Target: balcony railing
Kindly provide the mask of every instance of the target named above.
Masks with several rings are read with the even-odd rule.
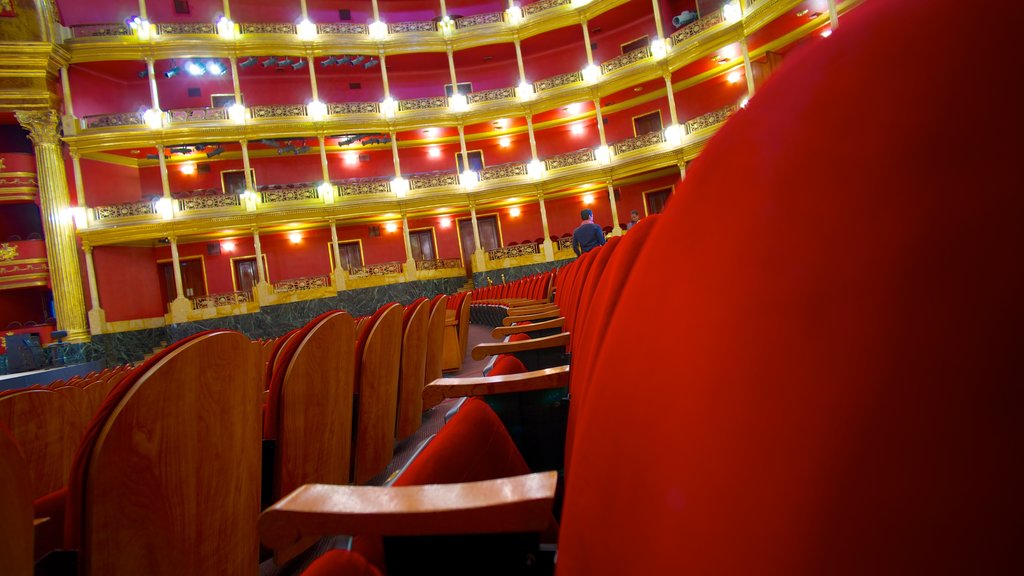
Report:
[[[737,111],[738,106],[731,105],[726,107],[704,114],[686,122],[686,129],[688,134],[692,134],[695,132],[713,127],[726,121],[728,117]]]
[[[616,156],[650,147],[665,142],[664,132],[661,129],[656,131],[641,135],[618,142],[612,145],[612,150]]]
[[[459,182],[458,174],[453,171],[439,171],[428,173],[411,175],[408,179],[410,191],[411,190],[449,186],[457,186]]]
[[[596,160],[594,149],[587,148],[558,155],[552,157],[544,160],[547,171],[581,164],[594,161]]]
[[[572,237],[564,237],[566,238],[561,238],[557,240],[556,246],[556,250],[567,250],[572,248],[572,241],[573,241]]]
[[[239,195],[233,194],[212,194],[210,195],[198,195],[178,200],[179,211],[184,212],[196,210],[201,210],[240,206],[241,204]]]
[[[311,186],[288,186],[275,189],[266,189],[261,191],[261,198],[263,203],[275,203],[295,201],[304,201],[318,198],[318,193],[316,188]]]
[[[441,96],[429,97],[401,100],[398,103],[398,111],[420,110],[443,109],[448,107],[448,98]]]
[[[389,34],[397,34],[415,32],[436,32],[438,29],[437,22],[430,20],[425,21],[414,21],[390,23],[387,25]]]
[[[569,85],[583,82],[582,71],[576,71],[540,80],[534,83],[534,90],[538,93]]]
[[[338,185],[341,196],[374,195],[375,194],[389,194],[391,191],[390,180],[386,178],[367,178],[363,179],[354,179],[337,181],[333,182]]]
[[[712,28],[724,23],[725,21],[722,10],[718,10],[699,19],[679,29],[671,35],[671,45],[675,46],[693,38]]]
[[[369,30],[368,25],[364,24],[344,23],[325,23],[317,25],[317,33],[323,35],[348,34],[369,35]]]
[[[541,253],[540,244],[532,243],[527,243],[516,245],[503,247],[487,251],[488,260],[499,260],[524,256],[539,254]]]
[[[164,23],[156,24],[157,34],[161,36],[176,35],[216,35],[217,31],[216,24],[210,23],[195,22],[193,23]]]
[[[504,22],[505,12],[493,12],[488,13],[466,16],[455,21],[457,29],[463,29],[475,26],[489,24],[500,23]]]
[[[277,293],[289,293],[331,287],[330,275],[320,275],[287,280],[279,282],[273,284],[274,291]]]
[[[380,113],[380,102],[343,102],[341,103],[331,103],[327,104],[328,115],[363,114],[371,114]]]
[[[305,104],[293,104],[291,105],[265,105],[253,106],[249,108],[250,114],[253,119],[287,118],[304,117],[308,115]]]
[[[170,124],[216,121],[226,120],[229,118],[228,113],[228,109],[224,107],[204,107],[200,108],[193,108],[173,109],[168,111],[168,118]]]
[[[480,181],[496,180],[506,178],[518,176],[524,176],[528,174],[527,164],[516,162],[501,164],[487,167],[480,171],[479,176]]]
[[[348,270],[348,276],[354,278],[376,276],[385,276],[391,274],[399,274],[403,272],[402,266],[402,262],[388,262],[384,263],[361,266],[354,266]]]
[[[600,67],[603,74],[607,74],[630,65],[634,63],[646,60],[652,58],[652,53],[650,47],[646,46],[623,54],[601,63]]]
[[[495,101],[516,99],[516,88],[512,87],[507,88],[502,88],[470,93],[467,97],[467,101],[471,104]]]
[[[99,24],[71,26],[73,38],[100,37],[132,36],[133,32],[125,23],[113,23],[111,24]]]
[[[231,292],[216,294],[210,294],[191,298],[193,310],[212,308],[220,306],[235,305],[254,301],[252,293],[244,291]]]
[[[83,129],[109,128],[124,127],[145,126],[142,112],[128,112],[124,113],[106,114],[85,116],[80,119]]]
[[[450,258],[446,259],[422,260],[416,260],[416,270],[434,270],[457,269],[461,269],[463,266],[462,260],[458,258]]]
[[[157,213],[155,201],[141,201],[94,207],[93,209],[93,219],[97,221],[137,216],[153,215]]]
[[[296,34],[296,25],[293,23],[241,23],[239,26],[242,34]]]
[[[541,0],[539,1],[524,5],[522,9],[525,16],[533,15],[549,9],[564,5],[570,4],[571,0]]]

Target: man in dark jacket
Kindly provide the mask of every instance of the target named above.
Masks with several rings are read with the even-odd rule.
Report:
[[[584,208],[581,212],[582,223],[573,233],[572,247],[577,257],[601,245],[604,245],[606,241],[605,236],[601,227],[595,224],[592,210]]]

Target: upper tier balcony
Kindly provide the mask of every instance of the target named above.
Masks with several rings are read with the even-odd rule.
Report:
[[[0,243],[0,290],[6,290],[38,286],[47,286],[49,282],[49,270],[45,242],[40,238],[20,240],[11,240]]]

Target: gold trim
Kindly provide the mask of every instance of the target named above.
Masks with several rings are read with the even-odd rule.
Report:
[[[339,251],[342,244],[349,244],[356,243],[359,247],[361,265],[365,267],[366,263],[363,248],[362,239],[356,238],[357,239],[345,240],[340,240],[336,243],[339,245]],[[329,240],[327,244],[330,268],[332,274],[335,268],[335,264],[333,258],[333,250],[332,245],[335,243]]]
[[[8,285],[0,282],[0,290],[7,290],[24,288],[29,287],[39,287],[46,286],[48,283],[46,279],[42,279],[37,281],[32,282],[28,282],[17,284]]]
[[[11,281],[25,280],[34,278],[47,279],[49,278],[49,270],[44,271],[38,271],[27,274],[22,274],[7,276],[0,276],[0,283]]]
[[[658,130],[663,130],[665,128],[660,108],[656,110],[651,111],[634,116],[631,117],[631,123],[633,130],[634,138],[639,136],[636,129],[636,119],[652,115],[657,113],[659,121],[660,126],[662,127]]]
[[[206,269],[205,264],[205,255],[194,255],[196,256],[179,257],[178,259],[180,268],[181,262],[195,260],[197,259],[201,261],[201,266],[203,277],[205,295],[209,294]],[[173,258],[166,259],[159,259],[156,261],[159,269],[159,264],[168,263],[173,263]]]
[[[648,206],[648,202],[647,198],[649,194],[664,191],[669,191],[669,197],[674,196],[674,188],[673,184],[668,186],[664,186],[647,190],[641,192],[642,196],[645,213],[645,217],[650,215]]]
[[[45,263],[49,260],[45,257],[35,258],[16,260],[4,261],[0,262],[0,267],[3,267],[15,265],[25,265],[30,264]],[[42,240],[31,240],[34,241],[42,242]],[[24,242],[25,240],[20,241]]]
[[[232,284],[232,291],[237,292],[238,288],[234,264],[236,260],[255,260],[256,258],[255,254],[253,255],[233,257],[229,258],[229,262]],[[261,256],[264,264],[264,273],[266,274],[269,282],[269,268],[266,254],[261,252]]]
[[[37,172],[0,172],[0,178],[7,177],[14,177],[18,178],[25,177],[31,177],[33,178],[37,176]]]
[[[245,172],[244,168],[240,169],[236,169],[224,170],[220,171],[219,176],[221,182],[222,192],[228,194],[225,184],[224,178],[224,174],[227,173]],[[250,167],[249,170],[251,175],[250,177],[252,184],[253,188],[252,192],[256,192],[258,188],[255,175],[255,169]]]

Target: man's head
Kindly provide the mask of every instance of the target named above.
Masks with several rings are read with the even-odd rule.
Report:
[[[631,213],[631,221],[635,223],[639,221],[639,214],[637,210],[632,210]]]
[[[593,213],[591,209],[587,208],[581,210],[581,219],[584,221],[593,221]]]

